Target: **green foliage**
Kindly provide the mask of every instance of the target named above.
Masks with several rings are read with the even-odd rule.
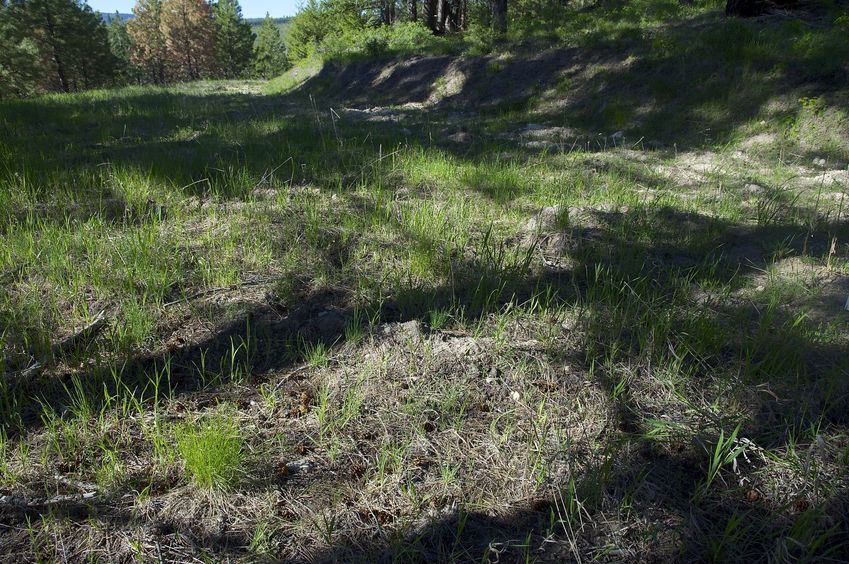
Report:
[[[39,53],[38,47],[33,39],[27,36],[23,7],[18,4],[10,4],[5,6],[0,4],[0,97],[12,95],[22,96],[36,89],[38,75]]]
[[[709,464],[706,477],[703,483],[701,492],[706,492],[716,480],[719,476],[720,471],[724,468],[735,463],[736,460],[744,451],[746,447],[738,442],[737,438],[740,428],[739,424],[728,437],[725,436],[724,430],[720,430],[720,434],[709,460]]]
[[[109,46],[110,50],[116,61],[116,72],[119,78],[123,82],[127,82],[137,78],[138,73],[132,65],[130,59],[132,48],[132,42],[126,28],[126,24],[116,12],[115,17],[111,18],[107,26]]]
[[[328,32],[330,24],[325,22],[317,0],[308,0],[291,22],[286,38],[286,48],[291,60],[298,61],[309,57]]]
[[[248,72],[253,54],[254,35],[249,24],[243,19],[241,8],[237,0],[218,0],[213,7],[217,36],[218,63],[220,71],[220,76],[228,78],[242,77]]]
[[[239,434],[236,423],[229,416],[217,415],[197,423],[184,426],[177,433],[177,445],[181,456],[185,463],[186,469],[196,484],[203,488],[226,487],[234,483],[241,473],[244,460],[243,440]]]
[[[256,46],[254,52],[254,70],[256,75],[263,78],[271,78],[285,72],[290,65],[287,57],[286,46],[281,36],[279,28],[272,18],[267,14],[258,31],[256,38]]]
[[[118,62],[111,51],[106,27],[99,15],[87,5],[70,0],[29,0],[22,3],[14,3],[0,8],[0,95],[15,94],[19,95],[40,91],[69,91],[96,87],[112,82]]]
[[[341,38],[350,36],[364,29],[368,23],[364,13],[364,6],[360,0],[309,0],[291,22],[286,37],[286,44],[290,59],[296,61],[307,58],[313,54],[321,51],[320,47],[326,38],[331,42],[337,41]]]
[[[446,42],[442,39],[437,37],[420,22],[402,22],[389,26],[353,28],[326,36],[322,42],[319,49],[322,56],[327,59],[340,59],[359,56],[374,57],[392,55],[402,55],[421,54],[439,51],[440,44]]]

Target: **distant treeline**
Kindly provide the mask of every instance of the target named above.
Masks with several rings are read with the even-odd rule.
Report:
[[[132,13],[123,13],[115,12],[114,14],[110,13],[102,13],[101,16],[107,24],[116,18],[126,22],[134,17]],[[259,27],[265,20],[265,18],[244,18],[243,20],[253,27]],[[290,21],[291,21],[292,17],[280,17],[276,18],[272,18],[272,21],[279,26],[284,25]]]
[[[138,83],[163,83],[210,78],[272,77],[284,71],[289,64],[280,27],[286,18],[243,19],[238,0],[138,0],[131,15],[118,13],[105,17],[94,11],[82,0],[0,0],[0,97],[19,96],[50,92],[66,92],[97,87]]]

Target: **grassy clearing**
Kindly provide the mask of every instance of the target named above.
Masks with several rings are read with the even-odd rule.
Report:
[[[258,92],[254,83],[204,83],[168,89],[134,88],[3,103],[0,107],[0,312],[3,379],[0,383],[0,542],[4,557],[30,560],[137,559],[506,560],[840,560],[847,551],[847,410],[849,258],[846,202],[849,135],[843,106],[847,85],[833,76],[826,92],[807,78],[793,91],[758,92],[756,109],[739,117],[711,113],[717,134],[697,135],[682,116],[731,104],[718,87],[672,95],[643,121],[628,116],[623,136],[605,132],[617,113],[587,114],[594,67],[573,81],[556,120],[551,93],[524,108],[475,115],[387,108],[366,112]],[[102,311],[109,322],[95,333],[71,340]]]

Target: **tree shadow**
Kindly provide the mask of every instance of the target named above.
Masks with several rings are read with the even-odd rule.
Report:
[[[307,80],[291,95],[310,96],[329,102],[341,102],[354,107],[371,107],[381,103],[410,108],[436,101],[435,109],[465,109],[524,126],[530,109],[535,119],[575,129],[580,146],[598,137],[625,129],[629,139],[644,139],[685,150],[725,143],[735,138],[740,127],[759,117],[791,123],[802,107],[787,104],[785,93],[792,91],[797,98],[838,95],[849,81],[845,68],[830,54],[848,49],[836,28],[777,20],[749,21],[725,19],[717,11],[670,23],[650,31],[596,37],[585,48],[545,49],[535,54],[512,57],[483,56],[458,58],[442,56],[365,60],[348,64],[328,63],[318,75]],[[810,41],[811,49],[797,50],[798,41]]]
[[[780,214],[765,216],[766,226],[735,224],[708,216],[647,205],[627,210],[586,210],[590,217],[533,241],[531,261],[498,262],[494,254],[452,255],[457,276],[451,284],[434,288],[394,287],[389,301],[365,305],[376,322],[425,319],[434,307],[462,307],[469,322],[542,291],[565,303],[583,303],[590,311],[585,369],[602,362],[614,350],[655,366],[678,362],[697,383],[735,363],[742,371],[728,380],[741,388],[764,387],[770,392],[758,395],[740,432],[766,448],[786,448],[791,430],[811,427],[841,430],[848,424],[846,341],[823,341],[797,313],[745,296],[709,296],[711,287],[744,288],[769,265],[777,252],[804,254],[824,263],[831,237],[849,238],[845,222],[821,223],[811,230],[792,223]],[[341,81],[356,104],[373,104],[375,99],[405,94],[410,102],[422,102],[432,95],[434,78],[448,71],[450,59],[422,57],[407,64],[363,63],[334,77],[331,68],[290,97],[129,95],[117,106],[109,99],[80,102],[21,102],[22,116],[8,131],[30,122],[25,113],[44,111],[41,132],[13,148],[9,159],[45,182],[60,170],[74,175],[100,161],[135,168],[192,194],[230,199],[247,198],[263,175],[291,157],[296,166],[280,183],[311,182],[340,189],[340,196],[361,213],[379,215],[371,202],[344,193],[346,188],[377,174],[373,159],[402,138],[395,123],[369,125],[366,145],[345,145],[344,133],[363,129],[361,123],[337,123],[332,116],[299,105],[312,88],[321,93]],[[690,445],[674,456],[675,440],[659,445],[647,439],[659,414],[646,409],[627,387],[615,403],[619,426],[611,436],[617,448],[577,478],[574,492],[565,484],[552,484],[552,495],[529,508],[510,505],[503,516],[457,510],[417,530],[374,539],[369,534],[340,541],[317,560],[479,559],[483,553],[517,560],[530,551],[541,559],[566,560],[579,555],[628,559],[639,555],[607,552],[597,546],[598,531],[582,524],[569,498],[589,512],[618,512],[631,489],[637,511],[669,518],[678,537],[658,535],[657,560],[712,554],[703,540],[719,538],[734,519],[746,517],[744,553],[764,554],[776,537],[813,545],[794,524],[809,518],[812,531],[837,527],[822,543],[823,551],[845,548],[847,491],[842,486],[817,508],[774,507],[747,501],[739,487],[709,494],[701,504],[691,503],[704,473],[706,454]],[[693,22],[669,27],[653,39],[635,39],[636,59],[627,63],[619,46],[602,45],[590,60],[573,50],[545,52],[532,60],[496,64],[488,57],[461,62],[453,70],[465,80],[443,105],[475,104],[496,114],[524,106],[531,97],[572,77],[562,69],[598,65],[609,69],[571,92],[563,109],[542,116],[552,121],[583,124],[586,132],[601,117],[610,129],[628,124],[630,107],[646,106],[634,131],[672,140],[683,122],[693,134],[678,142],[681,149],[703,145],[705,128],[713,140],[724,138],[758,114],[778,89],[800,85],[795,64],[807,69],[801,86],[815,94],[832,92],[846,77],[817,70],[803,57],[750,91],[747,73],[730,64],[748,48],[757,24],[744,23],[728,32],[709,19],[697,31],[705,49],[744,29],[742,40],[731,41],[723,63],[689,65],[699,52],[678,48],[693,31]],[[267,300],[199,341],[174,350],[128,359],[120,380],[143,401],[156,401],[146,390],[152,372],[168,371],[168,396],[187,395],[207,387],[201,366],[213,367],[223,383],[240,370],[255,381],[300,366],[306,346],[344,344],[346,329],[358,317],[344,292],[321,292],[287,309]],[[67,382],[57,379],[16,384],[10,395],[37,396],[47,408],[60,412],[69,404]],[[92,404],[117,391],[110,367],[103,366],[79,375]],[[270,133],[259,126],[232,139],[215,128],[219,124],[284,120],[297,111],[296,122]],[[97,519],[120,527],[127,516],[72,505],[63,510],[70,519]],[[488,158],[491,144],[438,146],[462,161]],[[385,219],[409,246],[440,247],[439,243],[411,231],[391,215]],[[539,246],[570,260],[569,267],[554,269],[537,264]],[[230,190],[225,165],[234,161],[247,170],[249,180]],[[705,414],[703,440],[713,441],[728,421]],[[622,374],[597,370],[594,385],[607,392],[619,384]],[[22,434],[41,427],[40,409],[32,402]],[[704,115],[700,110],[718,101],[738,108],[733,114]],[[779,55],[760,53],[757,68],[781,66]],[[684,71],[698,87],[682,94],[674,89]],[[199,545],[223,548],[246,542],[198,538]],[[77,194],[115,194],[98,180]],[[819,317],[844,315],[837,304],[828,303]],[[81,134],[83,148],[65,148],[67,136]],[[511,200],[496,188],[489,195],[502,204]],[[45,141],[47,157],[27,149]],[[416,119],[429,123],[428,111],[411,110]],[[644,333],[659,326],[650,348]],[[16,515],[42,516],[47,507]],[[686,341],[687,352],[666,349]],[[320,153],[314,168],[300,166]],[[667,288],[688,286],[674,297]],[[204,110],[187,114],[184,105]],[[695,299],[706,288],[708,301]],[[496,89],[506,80],[507,93]]]
[[[846,341],[824,342],[792,311],[734,297],[694,302],[695,290],[725,285],[744,288],[771,260],[774,241],[796,240],[796,253],[809,233],[797,225],[740,226],[713,217],[648,206],[625,211],[593,210],[564,229],[575,244],[560,249],[575,261],[569,270],[541,268],[528,263],[506,265],[484,255],[454,257],[457,277],[451,285],[427,290],[413,287],[395,289],[391,301],[373,305],[372,317],[380,323],[412,319],[426,320],[434,304],[461,307],[472,322],[511,303],[521,303],[536,292],[547,292],[558,303],[582,303],[589,313],[585,367],[594,377],[594,385],[607,392],[617,386],[622,374],[592,367],[610,360],[633,361],[639,376],[673,363],[694,382],[707,381],[721,373],[740,386],[741,400],[751,388],[765,387],[739,432],[763,448],[785,449],[794,430],[812,426],[833,432],[849,425],[849,348]],[[837,554],[846,547],[845,488],[839,487],[829,500],[818,505],[776,506],[746,499],[746,488],[729,485],[705,493],[700,489],[710,452],[699,445],[680,445],[674,436],[660,441],[652,439],[653,423],[665,414],[650,410],[626,388],[614,402],[618,427],[608,430],[608,449],[570,484],[551,484],[551,496],[526,505],[511,499],[503,516],[458,509],[421,527],[374,537],[370,534],[341,539],[330,549],[309,558],[317,561],[470,560],[486,555],[511,560],[528,556],[551,561],[606,554],[596,543],[600,533],[586,516],[618,515],[623,506],[674,522],[672,537],[653,529],[640,533],[657,535],[657,559],[709,556],[731,523],[745,517],[746,525],[733,548],[752,554],[766,554],[777,537],[786,540],[791,554]],[[303,362],[302,347],[321,343],[340,345],[355,314],[343,294],[317,294],[286,313],[265,303],[200,342],[166,355],[133,359],[122,377],[127,382],[137,373],[140,384],[153,368],[168,365],[169,394],[176,397],[204,388],[198,366],[221,366],[222,383],[239,364],[258,382],[267,374],[290,370]],[[707,413],[698,417],[700,439],[709,445],[729,424],[724,415]],[[67,401],[57,383],[39,383],[41,403],[59,410]],[[85,376],[93,403],[109,383],[105,371]],[[849,237],[845,223],[821,226],[815,241],[826,241],[825,233]],[[439,245],[405,229],[389,216],[409,245]],[[197,538],[198,544],[223,551],[237,541]],[[825,260],[828,245],[816,243],[803,248],[814,260]],[[638,557],[617,547],[619,558]],[[234,346],[244,344],[243,354],[233,357]],[[686,283],[687,289],[670,296],[670,288],[681,288]],[[826,533],[819,545],[813,532]],[[651,331],[653,343],[644,338]]]

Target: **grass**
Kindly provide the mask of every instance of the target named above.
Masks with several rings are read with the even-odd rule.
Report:
[[[243,442],[235,421],[222,414],[194,424],[188,424],[176,432],[176,444],[188,473],[197,485],[204,488],[225,487],[233,485],[241,475],[245,459]]]
[[[847,549],[847,315],[843,308],[849,288],[845,193],[849,184],[844,78],[813,76],[821,33],[783,21],[728,23],[699,7],[682,9],[668,26],[657,26],[660,3],[641,20],[633,7],[619,23],[597,20],[575,47],[615,43],[649,79],[636,82],[634,67],[605,67],[606,59],[588,63],[564,90],[538,94],[530,104],[472,115],[405,108],[361,113],[299,95],[262,94],[258,83],[225,82],[101,91],[0,103],[0,349],[0,553],[35,560],[109,558],[241,560],[543,560],[839,560]],[[774,92],[756,80],[688,90],[691,78],[668,72],[679,62],[680,20],[696,27],[693,73],[713,72],[741,53],[757,79],[772,71],[768,46],[792,39],[798,50],[780,51],[781,64],[811,71]],[[600,112],[588,94],[604,82],[654,87],[657,104],[630,115],[640,87]],[[97,332],[60,347],[102,311],[109,322]],[[625,120],[625,141],[603,132]],[[449,139],[457,129],[470,132],[470,142]],[[757,106],[730,116],[741,99]],[[508,58],[487,76],[511,72]],[[740,32],[745,39],[728,46],[723,40]]]

